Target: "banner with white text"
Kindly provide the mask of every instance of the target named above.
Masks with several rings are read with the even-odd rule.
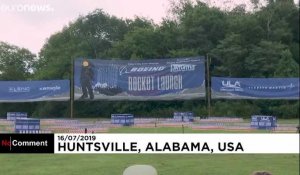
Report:
[[[0,81],[0,102],[24,102],[45,101],[66,101],[70,99],[70,81],[68,80],[46,80],[44,81]]]
[[[75,100],[99,100],[103,99],[108,100],[164,100],[185,99],[189,99],[205,97],[205,78],[204,57],[194,57],[192,58],[160,59],[144,60],[112,60],[90,59],[78,59],[75,61],[74,82],[74,86]]]
[[[77,154],[270,154],[299,154],[299,135],[295,133],[291,134],[0,134],[0,153],[34,153]]]
[[[212,98],[217,98],[238,99],[292,99],[299,100],[299,78],[238,78],[216,77],[212,77],[211,81],[212,81],[211,87],[212,93]]]
[[[93,134],[89,135],[69,134],[55,134],[55,145],[54,147],[55,153],[87,153],[98,154],[96,153],[105,154],[152,154],[239,154],[262,153],[299,153],[299,136],[296,134]]]

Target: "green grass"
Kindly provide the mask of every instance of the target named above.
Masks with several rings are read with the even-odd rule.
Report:
[[[0,131],[5,131],[6,129],[5,130],[6,126],[0,124]]]
[[[297,119],[298,118],[294,119],[278,119],[278,124],[296,124],[294,125],[299,124],[300,120],[299,118]],[[250,123],[251,121],[251,119],[244,119],[244,121],[242,122],[246,123]]]
[[[162,154],[156,155],[151,154],[137,155],[139,154],[123,155],[117,155],[75,154],[63,154],[59,155],[47,154],[0,154],[0,175],[53,175],[51,174],[68,175],[122,175],[122,171],[128,166],[136,164],[149,164],[154,166],[158,171],[160,175],[250,175],[253,171],[260,170],[270,171],[275,175],[299,175],[299,155],[295,154],[248,154],[244,155],[240,154],[237,155],[227,154],[222,155],[218,154],[213,154],[173,155]],[[182,133],[182,128],[169,127],[147,128],[122,127],[110,129],[108,133]],[[208,130],[193,130],[190,128],[184,128],[184,133],[266,133],[271,132],[262,130],[242,131]],[[280,123],[290,124],[294,124],[300,121],[299,120],[284,120]],[[4,129],[4,125],[0,125],[0,129]]]
[[[279,119],[278,122],[280,124],[299,124],[299,119]]]
[[[271,131],[263,130],[194,130],[190,128],[185,127],[184,129],[180,127],[176,128],[177,127],[166,127],[148,128],[142,128],[126,127],[123,127],[119,128],[113,128],[108,131],[110,133],[271,133]]]
[[[154,166],[158,171],[160,175],[249,175],[256,170],[266,170],[271,172],[275,175],[299,175],[299,156],[294,154],[284,155],[251,154],[247,155],[86,155],[88,154],[80,155],[65,155],[39,155],[35,154],[27,155],[21,154],[15,155],[1,154],[0,158],[1,174],[6,175],[54,175],[52,174],[66,175],[122,175],[122,171],[127,167],[134,164],[149,164]]]

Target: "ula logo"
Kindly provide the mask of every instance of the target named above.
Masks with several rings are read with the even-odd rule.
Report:
[[[220,90],[223,91],[231,92],[232,91],[243,91],[243,87],[242,89],[241,85],[239,81],[235,81],[233,84],[230,80],[224,81],[223,79],[222,84],[222,86]]]

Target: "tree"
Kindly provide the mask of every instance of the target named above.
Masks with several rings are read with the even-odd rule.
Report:
[[[164,53],[163,52],[160,43],[163,43],[162,38],[160,34],[157,30],[157,29],[152,26],[151,27],[145,28],[135,28],[135,30],[131,31],[125,35],[124,40],[116,44],[113,49],[116,55],[124,59],[139,59],[146,58],[144,59],[155,58],[160,58],[164,57]]]
[[[44,79],[71,78],[70,74],[71,72],[71,60],[79,57],[98,58],[106,56],[108,51],[114,43],[123,39],[125,33],[127,32],[128,28],[125,21],[109,15],[100,10],[95,10],[86,16],[82,16],[61,31],[51,36],[43,47],[40,53],[40,58],[36,66],[37,70],[35,77]]]
[[[29,50],[12,45],[8,44],[9,43],[0,42],[0,80],[25,80],[30,78],[32,74],[33,70],[33,65],[36,60],[36,56],[29,51]]]
[[[293,60],[291,52],[289,50],[285,50],[283,51],[282,51],[280,59],[278,62],[278,67],[275,71],[274,76],[277,77],[298,77],[299,75],[299,67],[298,63],[295,62],[295,60]]]
[[[183,37],[183,42],[184,48],[196,49],[200,55],[204,55],[216,46],[220,40],[224,38],[227,26],[227,19],[225,13],[216,8],[209,8],[207,5],[197,1],[197,4],[191,8],[189,5],[189,11],[183,10],[184,14],[180,16],[180,21],[179,21],[181,33]]]
[[[216,48],[211,51],[213,60],[214,60],[215,65],[215,69],[213,73],[214,75],[223,76],[238,77],[242,77],[246,75],[244,61],[248,51],[247,50],[244,46],[243,41],[241,35],[237,34],[229,34],[224,40],[220,41],[220,45],[219,43]]]
[[[296,71],[295,66],[297,66],[294,61],[287,65],[281,65],[288,60],[291,61],[290,57],[291,55],[289,51],[287,46],[277,42],[263,41],[261,41],[258,46],[254,46],[251,48],[249,56],[245,59],[245,68],[250,72],[251,72],[250,76],[253,77],[272,77],[276,76],[277,69],[278,69],[283,66],[285,66],[286,67],[281,69],[287,69],[292,72]],[[289,72],[293,75],[294,73]]]
[[[9,81],[30,80],[32,77],[32,73],[34,72],[34,68],[33,66],[36,60],[36,56],[29,51],[29,50],[3,42],[0,42],[0,81]],[[12,111],[16,111],[16,109],[18,109],[17,111],[27,111],[31,116],[31,114],[34,110],[34,104],[28,103],[0,103],[0,116],[5,116],[7,112]]]
[[[126,22],[122,20],[107,14],[100,10],[95,10],[87,15],[79,17],[75,22],[71,23],[61,31],[52,35],[40,51],[40,58],[35,66],[36,68],[34,78],[39,79],[71,79],[72,61],[73,60],[80,57],[93,58],[102,58],[106,56],[109,49],[117,42],[123,39],[125,33],[129,30]],[[68,116],[68,105],[64,103],[54,102],[46,102],[44,103],[39,103],[34,114],[37,116],[46,114],[44,111],[48,111],[47,113],[52,116]],[[92,114],[92,110],[88,112],[81,109],[95,109],[103,111],[109,107],[112,103],[105,103],[99,108],[100,105],[95,103],[89,104],[80,105],[80,110],[85,111],[87,115]],[[76,115],[81,112],[74,111]],[[60,109],[57,112],[56,109]]]
[[[110,48],[114,42],[121,40],[128,29],[127,25],[124,21],[113,16],[110,16],[101,10],[97,9],[91,13],[86,16],[80,17],[77,19],[75,23],[70,26],[71,31],[71,35],[76,38],[88,45],[91,52],[93,58],[97,58],[101,57],[104,52]]]
[[[254,15],[247,13],[238,14],[233,12],[229,13],[228,13],[227,19],[228,23],[228,27],[226,30],[227,35],[231,34],[229,33],[239,34],[244,43],[244,47],[247,48],[251,45],[256,45],[263,39],[265,34],[264,31],[263,27],[260,25],[259,20],[258,20],[256,15]]]
[[[243,4],[229,10],[223,10],[197,0],[180,0],[172,3],[171,16],[167,18],[159,25],[155,25],[151,19],[137,17],[133,20],[117,18],[106,13],[99,9],[78,18],[60,31],[50,36],[40,52],[40,58],[35,63],[35,56],[28,51],[16,47],[1,43],[0,62],[0,80],[43,79],[71,79],[72,60],[79,57],[107,59],[140,59],[196,56],[209,54],[211,58],[212,76],[253,77],[293,77],[298,76],[299,66],[299,8],[289,0],[270,0],[267,6],[262,7],[262,0],[251,0],[254,6],[253,11],[247,12]],[[146,102],[109,102],[105,101],[75,102],[75,117],[109,117],[112,112],[127,112],[136,114],[141,116],[170,117],[175,110],[194,111],[198,115],[206,115],[205,101],[201,100],[190,101]],[[279,117],[292,116],[296,117],[297,113],[291,112],[299,104],[291,101],[286,102],[266,100],[262,101],[244,100],[236,102],[218,101],[214,103],[213,110],[214,115],[227,115],[248,117],[254,113],[278,115]],[[68,116],[69,107],[67,103],[59,102],[40,102],[28,107],[35,116]]]

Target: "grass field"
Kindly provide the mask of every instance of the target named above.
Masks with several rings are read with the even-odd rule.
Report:
[[[268,155],[264,154],[258,155],[251,154],[247,155],[73,155],[39,155],[35,154],[31,155],[0,155],[0,160],[1,174],[6,175],[54,175],[52,174],[62,175],[122,175],[122,171],[127,167],[134,164],[151,164],[157,169],[160,175],[249,175],[256,170],[266,170],[271,172],[275,175],[299,175],[299,156],[294,154],[290,155]]]
[[[239,154],[235,155],[231,154],[222,155],[212,154],[174,155],[161,154],[159,155],[148,154],[140,155],[135,154],[121,155],[108,155],[82,154],[78,155],[74,154],[63,154],[59,155],[47,154],[0,154],[0,166],[1,168],[0,175],[51,175],[55,174],[60,175],[122,175],[123,170],[130,165],[139,164],[149,164],[154,166],[158,171],[160,175],[250,175],[252,171],[261,170],[271,171],[275,175],[299,175],[299,155],[295,154]],[[113,128],[109,129],[108,133],[182,133],[183,129],[180,127],[137,128],[133,127],[123,127],[121,128]],[[194,130],[185,126],[184,133],[270,133],[270,131],[258,130],[239,130],[235,131],[221,130]],[[299,120],[282,120],[279,124],[292,124],[299,123]],[[0,124],[0,129],[4,129],[5,126]]]
[[[277,123],[278,121],[278,124],[299,124],[300,120],[299,118],[297,119],[298,118],[294,119],[278,119]],[[244,122],[249,123],[250,123],[251,119],[244,119]]]
[[[120,128],[111,128],[109,131],[109,133],[272,133],[272,131],[266,130],[194,130],[190,128],[185,127],[184,129],[180,127],[167,127],[149,128],[139,128],[127,127],[124,127]]]

